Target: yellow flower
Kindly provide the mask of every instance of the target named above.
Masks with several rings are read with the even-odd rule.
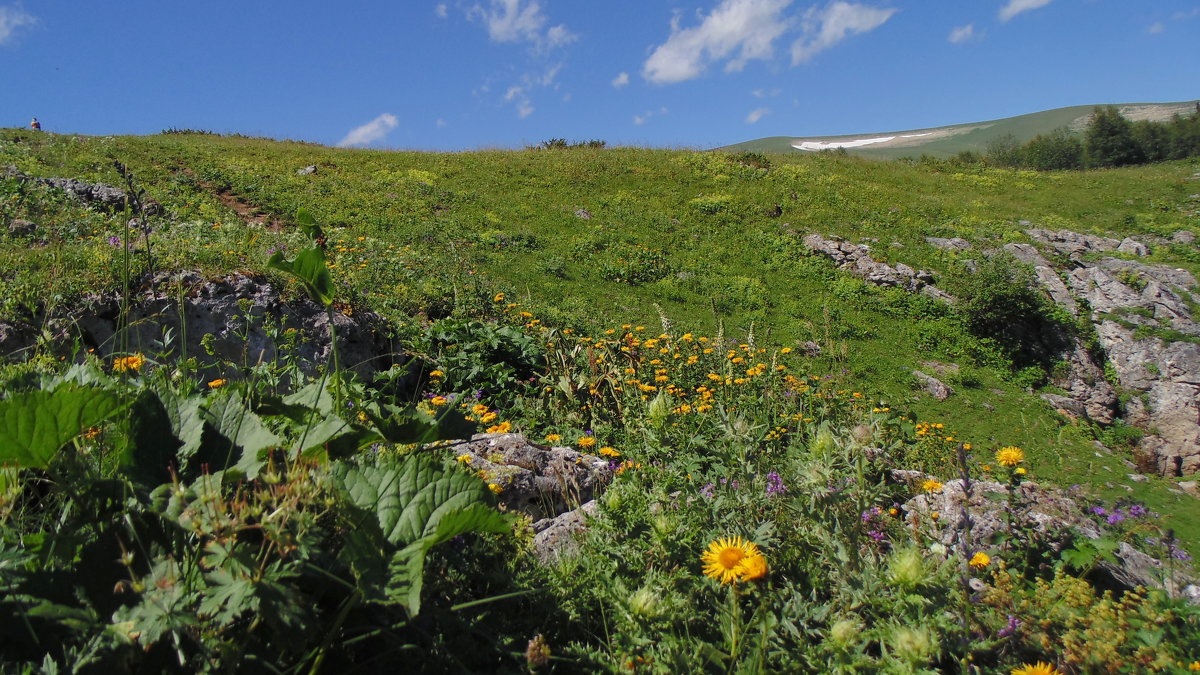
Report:
[[[1050,664],[1039,661],[1034,664],[1026,664],[1011,671],[1011,675],[1063,675],[1063,673]]]
[[[754,557],[762,557],[758,548],[754,543],[746,541],[739,537],[720,539],[709,544],[708,548],[701,556],[701,560],[704,564],[703,574],[724,584],[732,584],[742,576],[742,564],[744,560]]]
[[[995,458],[998,464],[1008,467],[1014,467],[1024,461],[1025,457],[1024,453],[1019,447],[1011,446],[1001,448],[996,454]]]
[[[612,447],[608,446],[605,446],[598,449],[598,454],[605,456],[612,457],[619,457],[621,454]]]
[[[444,377],[444,372],[440,370],[434,370],[429,373],[430,377],[435,378]]]
[[[218,378],[208,382],[207,385],[210,389],[216,389],[224,386],[227,384],[227,380],[222,378]]]
[[[493,301],[497,303],[504,302],[505,298],[505,294],[502,292],[495,294]]]
[[[593,436],[583,436],[578,439],[576,443],[579,447],[583,448],[588,449],[592,448],[596,446],[597,442],[596,438]]]
[[[470,464],[473,460],[473,455],[466,453],[456,456],[456,461],[463,464]]]
[[[141,369],[145,363],[145,357],[140,353],[136,353],[130,356],[115,358],[113,364],[113,371],[118,372],[137,371]]]
[[[750,556],[743,559],[737,567],[737,572],[742,581],[753,581],[758,580],[766,576],[769,570],[765,557],[760,554]]]
[[[550,443],[555,443],[561,440],[561,434],[550,433],[552,434],[547,434],[544,438],[544,440]]]
[[[979,551],[973,555],[968,564],[975,569],[982,569],[988,566],[991,560],[989,555],[981,551]]]
[[[488,433],[509,433],[513,427],[510,421],[504,421],[499,424],[488,427],[486,431]]]
[[[921,483],[921,489],[926,492],[937,492],[943,488],[943,484],[935,479],[927,479]]]
[[[1188,671],[1200,671],[1200,660],[1191,662],[1188,667]]]
[[[495,483],[488,483],[487,487],[492,493],[498,494],[503,491],[503,487]]]
[[[431,398],[430,401],[431,404],[436,407],[445,405],[449,401],[446,397],[438,395]]]
[[[1014,473],[1018,475],[1024,475],[1028,472],[1027,471],[1024,467],[1018,467],[1018,468],[1014,470]]]

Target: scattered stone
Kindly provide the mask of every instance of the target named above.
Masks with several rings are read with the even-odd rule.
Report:
[[[799,345],[799,351],[807,356],[817,356],[821,354],[822,350],[820,345],[814,341],[807,341]]]
[[[1117,249],[1118,252],[1140,256],[1146,256],[1150,253],[1149,249],[1146,245],[1131,238],[1125,238],[1120,244]]]
[[[871,256],[869,247],[862,244],[853,244],[838,237],[826,238],[818,234],[810,234],[803,239],[806,248],[829,258],[840,268],[874,285],[896,287],[923,294],[947,302],[953,302],[954,298],[932,284],[933,274],[925,270],[917,271],[902,263],[894,267],[874,260]]]
[[[296,174],[301,176],[308,175],[312,175],[318,173],[318,167],[315,165],[310,165],[296,171]]]
[[[1063,229],[1057,232],[1035,228],[1025,230],[1025,233],[1041,244],[1048,245],[1074,260],[1080,259],[1083,254],[1090,252],[1115,250],[1122,244],[1120,240],[1092,235],[1078,233]]]
[[[921,384],[922,389],[939,401],[944,401],[955,392],[953,389],[939,380],[919,370],[914,370],[913,373]]]
[[[29,176],[10,165],[0,175],[22,181],[41,184],[61,190],[83,203],[113,212],[122,211],[126,206],[127,196],[124,190],[104,183],[87,183],[73,178],[37,177]],[[144,214],[150,216],[161,215],[164,211],[160,203],[148,198],[143,205]]]
[[[10,235],[19,236],[31,236],[36,232],[37,228],[36,224],[30,221],[22,219],[14,219],[9,223],[8,228]]]
[[[1193,232],[1186,230],[1178,230],[1172,236],[1172,241],[1176,243],[1185,244],[1190,244],[1196,242],[1196,236]]]
[[[588,521],[598,516],[598,503],[594,499],[582,505],[577,509],[564,513],[552,519],[544,519],[533,523],[532,528],[535,533],[533,545],[535,555],[544,564],[549,564],[562,557],[574,555],[579,547],[575,536],[586,530]]]
[[[1079,419],[1087,417],[1087,412],[1084,404],[1071,398],[1059,395],[1046,393],[1041,395],[1041,398],[1051,404],[1059,414],[1072,419]]]
[[[583,208],[575,210],[574,215],[578,218],[588,220],[592,219],[592,215],[591,212]]]
[[[1195,497],[1200,497],[1200,483],[1194,480],[1190,481],[1183,481],[1176,484],[1184,493],[1189,494]]]
[[[1135,473],[1131,473],[1126,475],[1131,481],[1136,482],[1146,482],[1149,480],[1148,477],[1142,474]]]
[[[973,247],[966,239],[956,237],[951,238],[926,237],[924,241],[940,249],[951,251],[964,251],[969,250]]]

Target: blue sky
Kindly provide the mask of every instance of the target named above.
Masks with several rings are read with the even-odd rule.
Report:
[[[765,136],[809,136],[892,131],[998,118],[1058,107],[1103,102],[1161,102],[1200,99],[1200,0],[619,0],[396,0],[256,2],[0,0],[0,126],[24,126],[36,115],[48,131],[89,134],[150,134],[172,127],[295,139],[335,145],[434,150],[522,147],[552,138],[664,147],[712,147]]]

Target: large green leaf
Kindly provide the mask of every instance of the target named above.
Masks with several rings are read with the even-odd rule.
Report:
[[[156,392],[151,389],[144,389],[139,394],[132,405],[121,464],[129,476],[136,482],[144,486],[155,486],[170,480],[170,466],[176,461],[181,442],[174,432],[169,412]]]
[[[17,394],[0,402],[0,463],[33,468],[45,468],[59,449],[88,428],[99,425],[127,406],[116,393],[107,390],[68,385],[53,391],[42,390]]]
[[[264,455],[269,448],[284,446],[283,440],[268,428],[262,419],[249,409],[239,393],[231,392],[227,395],[210,397],[200,413],[211,432],[205,435],[202,456],[213,471],[235,466],[248,478],[255,478],[265,462]]]
[[[297,210],[296,219],[297,223],[305,234],[312,240],[317,241],[324,237],[323,230],[318,224],[314,216],[308,209],[302,207]]]
[[[340,464],[333,469],[351,502],[367,516],[373,517],[387,543],[394,547],[389,567],[388,595],[405,606],[410,615],[416,615],[419,609],[423,564],[426,553],[433,547],[453,537],[470,532],[505,532],[509,528],[505,516],[493,507],[485,487],[479,479],[461,471],[447,469],[431,457],[419,454],[384,462],[372,468]]]
[[[284,272],[301,281],[312,298],[321,304],[328,306],[332,304],[334,288],[331,276],[328,270],[324,253],[321,248],[306,248],[299,252],[294,260],[290,261],[286,260],[281,252],[277,252],[268,260],[268,266]]]

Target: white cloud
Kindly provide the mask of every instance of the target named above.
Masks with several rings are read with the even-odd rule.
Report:
[[[440,118],[436,120],[435,126],[438,128],[444,128],[447,126],[447,122],[443,119]]]
[[[762,117],[771,113],[771,109],[766,107],[756,109],[750,112],[745,119],[746,124],[756,124]]]
[[[783,90],[776,88],[771,90],[759,89],[754,90],[750,93],[756,98],[768,98],[778,96]]]
[[[443,3],[435,6],[434,11],[436,16],[443,19],[448,18],[448,6]]]
[[[543,29],[548,21],[537,0],[489,0],[489,7],[485,8],[478,4],[474,5],[467,13],[469,18],[483,20],[487,27],[490,38],[497,42],[528,42],[540,48],[561,46],[576,40],[578,36],[572,33],[562,24],[551,27],[543,33]]]
[[[612,80],[611,83],[614,88],[619,88],[624,86],[629,83],[629,76],[627,72],[622,72]]]
[[[656,115],[664,115],[668,114],[668,108],[662,107],[657,111],[650,110],[641,115],[635,115],[632,122],[636,125],[644,125],[648,120]]]
[[[399,124],[396,117],[389,113],[383,113],[371,121],[353,129],[336,145],[340,147],[365,146],[383,139],[393,129]]]
[[[542,74],[532,74],[528,73],[522,76],[519,82],[510,86],[505,92],[504,101],[515,104],[519,116],[522,120],[532,114],[535,110],[532,104],[532,93],[535,89],[544,88],[557,89],[556,78],[564,64],[560,62],[547,68]]]
[[[671,34],[667,41],[657,47],[643,65],[642,75],[649,81],[660,84],[679,82],[699,77],[710,63],[732,57],[726,64],[726,71],[740,71],[750,59],[768,60],[773,54],[773,42],[789,28],[791,21],[781,14],[794,0],[724,0],[694,28],[681,28],[678,14],[671,22]]]
[[[960,44],[968,41],[975,37],[974,28],[973,24],[967,24],[967,25],[956,27],[951,31],[948,37],[948,41],[954,44]]]
[[[869,32],[886,22],[897,10],[893,8],[880,8],[839,1],[832,3],[821,11],[814,7],[805,13],[803,25],[804,36],[793,43],[791,51],[793,65],[807,62],[820,52],[832,47],[852,35]]]
[[[0,7],[0,46],[8,43],[18,29],[24,26],[30,26],[37,23],[37,19],[31,15],[28,14],[18,7]]]
[[[1054,0],[1008,0],[1004,7],[1000,10],[999,15],[1000,20],[1006,22],[1021,13],[1042,7],[1049,4]]]
[[[1188,12],[1178,12],[1171,16],[1173,20],[1180,20],[1194,18],[1200,16],[1200,8],[1192,10]]]
[[[1147,28],[1147,33],[1152,35],[1159,34],[1165,31],[1166,27],[1162,22],[1156,22]]]

